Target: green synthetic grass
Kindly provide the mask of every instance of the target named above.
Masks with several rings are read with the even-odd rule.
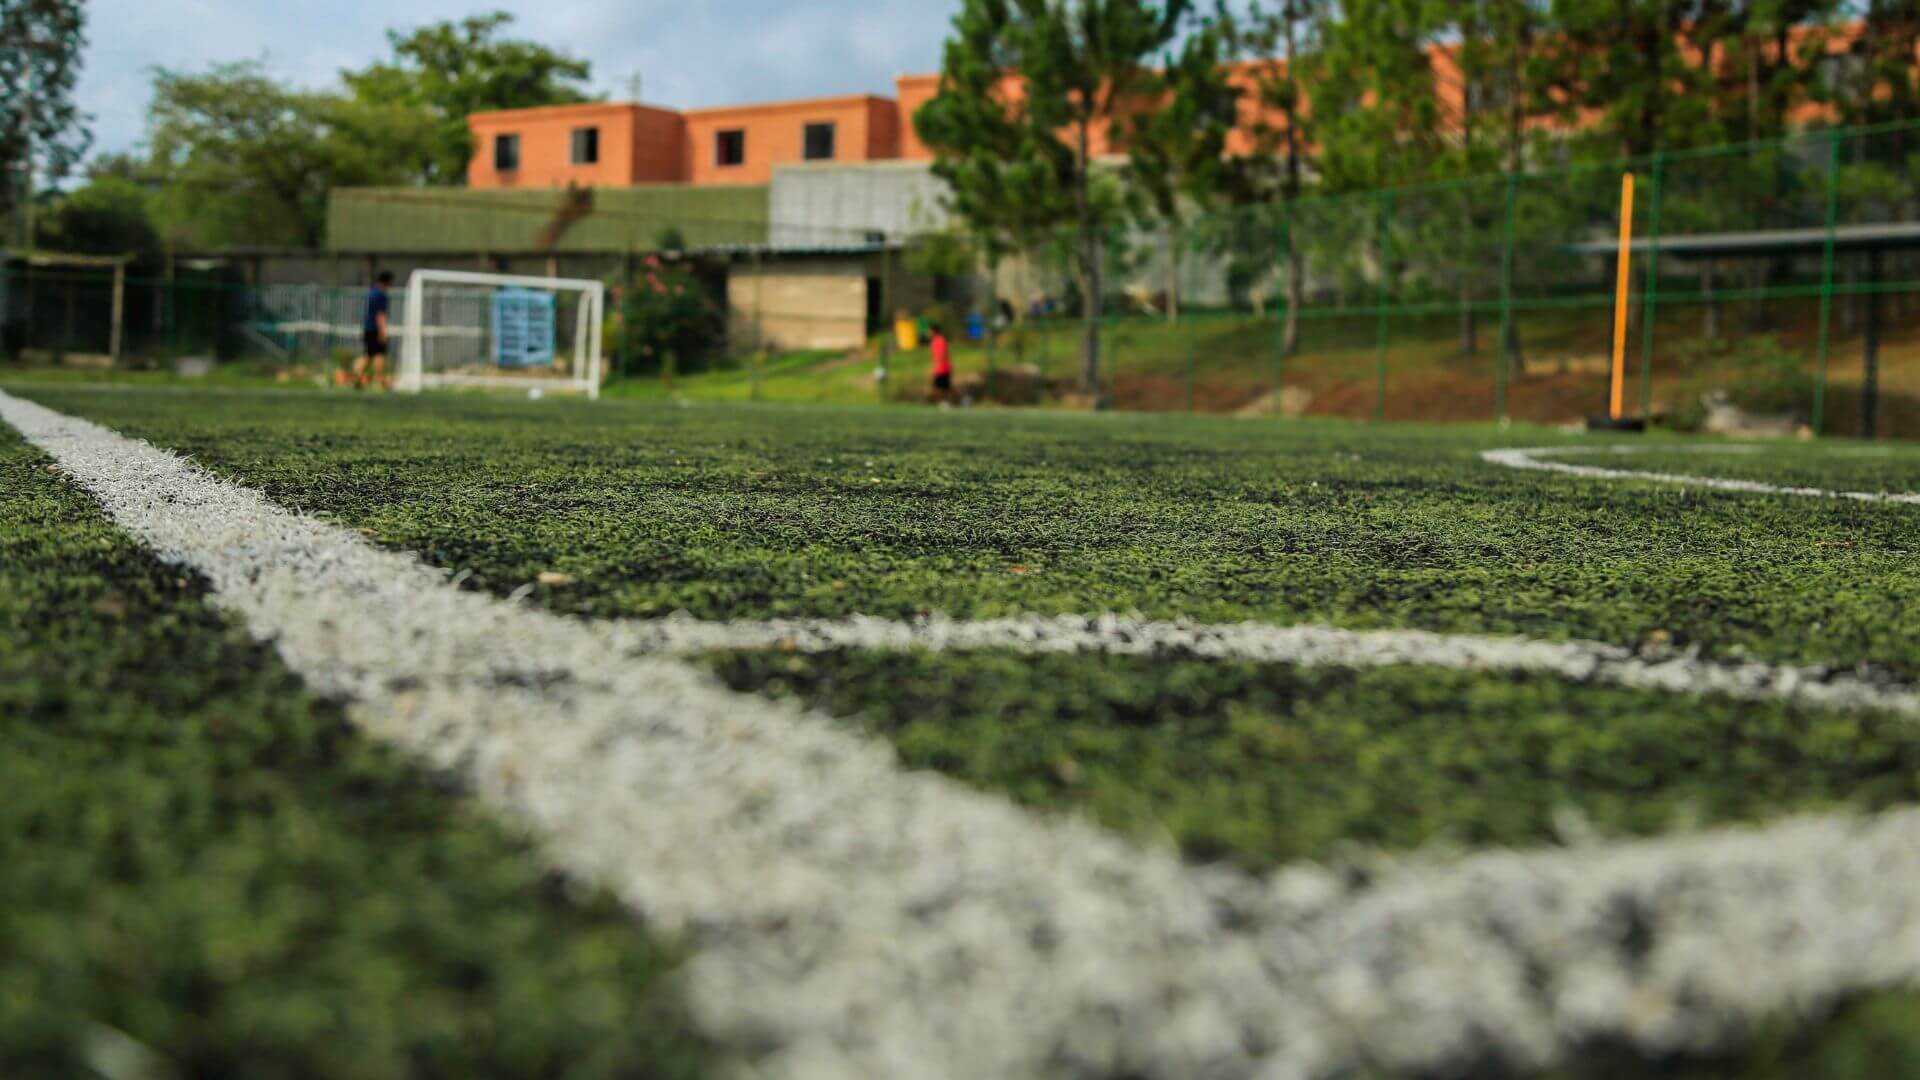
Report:
[[[1548,431],[1141,417],[505,400],[459,396],[359,399],[328,396],[150,394],[23,387],[29,397],[175,449],[292,507],[327,515],[436,564],[471,572],[470,584],[505,594],[555,570],[575,579],[535,593],[551,609],[594,616],[658,616],[680,609],[718,620],[775,616],[1134,612],[1207,621],[1257,620],[1596,639],[1628,646],[1655,639],[1714,658],[1873,666],[1920,681],[1920,636],[1909,632],[1920,595],[1914,506],[1726,493],[1517,471],[1481,462],[1477,451],[1494,445],[1593,444]],[[1841,488],[1870,483],[1887,463],[1813,447],[1796,479]],[[1738,465],[1731,455],[1685,456],[1691,473]],[[1657,467],[1655,454],[1605,458],[1613,467]],[[1920,446],[1887,447],[1910,470]],[[1690,444],[1652,439],[1649,451]]]
[[[353,734],[338,707],[310,697],[269,651],[211,610],[196,579],[147,555],[9,429],[0,428],[0,968],[0,1076],[701,1076],[705,1052],[682,1021],[670,980],[678,954],[646,938],[617,904],[545,874],[525,842],[470,808],[442,782]]]
[[[811,656],[758,652],[717,656],[710,663],[734,688],[797,697],[889,738],[909,766],[938,770],[1044,810],[1078,810],[1146,842],[1170,841],[1193,860],[1228,860],[1259,871],[1302,858],[1325,859],[1352,849],[1535,847],[1587,836],[1635,835],[1840,806],[1869,810],[1920,801],[1920,729],[1908,718],[1814,711],[1770,703],[1732,702],[1572,684],[1545,676],[1497,676],[1409,666],[1360,671],[1237,662],[1106,657],[847,652]]]
[[[555,569],[573,582],[537,586],[531,601],[579,615],[649,617],[680,609],[717,619],[786,615],[1136,611],[1154,616],[1488,632],[1670,644],[1716,657],[1873,666],[1903,680],[1919,678],[1915,507],[1718,493],[1504,470],[1476,458],[1489,445],[1590,444],[1545,431],[694,405],[509,401],[456,395],[411,399],[77,392],[38,387],[27,396],[190,454],[214,471],[469,576],[467,586],[506,594]],[[1357,672],[1242,663],[1011,655],[792,655],[772,650],[707,658],[733,687],[806,699],[892,740],[904,758],[1049,810],[1082,812],[1145,841],[1252,868],[1370,848],[1460,850],[1763,818],[1793,810],[1912,803],[1920,777],[1920,740],[1888,718],[1409,667]],[[1597,1049],[1555,1077],[1884,1077],[1920,1068],[1920,1006],[1908,995],[1866,995],[1812,1026],[1781,1019],[1723,1060],[1646,1061]],[[1917,449],[1782,445],[1751,455],[1697,455],[1656,439],[1632,456],[1569,455],[1569,460],[1877,491],[1920,471]],[[458,939],[493,948],[503,934]]]
[[[1718,493],[1514,471],[1479,461],[1483,446],[1562,439],[1550,433],[1207,421],[563,403],[550,407],[468,398],[357,401],[227,397],[211,410],[183,397],[37,391],[32,396],[177,449],[276,498],[468,575],[468,586],[507,594],[554,570],[571,582],[536,586],[534,599],[562,612],[647,618],[682,609],[704,617],[1137,612],[1154,617],[1402,627],[1668,645],[1718,658],[1875,666],[1905,679],[1920,673],[1920,645],[1905,616],[1920,595],[1913,507]],[[1191,855],[1262,867],[1357,846],[1550,843],[1568,820],[1611,835],[1842,804],[1870,809],[1912,799],[1920,764],[1907,724],[1417,667],[1360,673],[1253,666],[987,655],[743,656],[718,661],[735,687],[794,693],[891,736],[907,759],[1044,807],[1080,809],[1132,834],[1167,839]],[[1837,487],[1920,454],[1897,447],[1884,458],[1780,448]],[[1722,460],[1658,441],[1631,444],[1700,469]]]

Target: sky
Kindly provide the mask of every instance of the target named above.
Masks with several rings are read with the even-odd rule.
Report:
[[[152,68],[202,69],[215,62],[258,60],[286,81],[314,89],[334,85],[341,69],[358,67],[390,54],[385,31],[500,9],[517,15],[510,34],[537,41],[593,63],[593,90],[626,101],[632,76],[641,76],[643,101],[679,108],[855,93],[891,94],[896,74],[937,70],[941,43],[957,0],[413,0],[405,4],[367,0],[88,0],[88,47],[77,101],[92,117],[95,153],[129,150],[142,136]]]

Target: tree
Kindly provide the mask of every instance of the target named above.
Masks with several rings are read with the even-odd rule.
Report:
[[[0,0],[0,174],[12,180],[0,192],[0,205],[29,215],[35,193],[31,190],[35,173],[60,178],[83,156],[90,140],[86,120],[72,101],[85,43],[85,14],[82,0]],[[20,234],[31,245],[32,228],[25,220]]]
[[[130,161],[115,155],[95,164],[89,171],[89,182],[58,198],[50,214],[39,222],[35,246],[70,253],[101,255],[137,254],[157,251],[162,246],[149,208],[149,193],[128,168]]]
[[[407,34],[388,32],[394,58],[342,76],[355,100],[374,107],[404,106],[426,110],[435,119],[431,136],[419,145],[416,179],[429,184],[463,184],[474,147],[466,117],[477,112],[580,102],[589,99],[581,84],[591,77],[591,65],[534,42],[506,39],[499,36],[514,20],[509,13],[497,12],[429,25]]]
[[[1065,149],[1052,132],[1037,132],[1024,122],[1015,94],[1016,82],[1001,57],[1005,27],[1010,18],[1005,3],[967,3],[954,18],[952,35],[944,47],[940,91],[914,114],[913,123],[921,140],[937,151],[932,172],[946,183],[945,208],[963,221],[988,265],[989,280],[996,279],[999,260],[1016,252],[1034,252],[1053,229],[1072,217],[1072,200],[1065,177]]]
[[[1154,75],[1148,64],[1175,40],[1190,10],[1190,0],[965,0],[944,50],[940,93],[916,115],[916,128],[937,154],[936,171],[955,185],[954,210],[973,222],[969,207],[985,211],[981,222],[1003,228],[1009,220],[1021,226],[1055,214],[1062,201],[1069,202],[1077,240],[1072,257],[1082,300],[1082,387],[1098,399],[1104,234],[1116,207],[1102,196],[1096,178],[1096,139],[1112,136],[1133,116],[1154,106]],[[1030,212],[1007,214],[1006,200],[981,190],[983,177],[1005,175],[1024,196],[1037,200]],[[993,167],[984,159],[1001,153],[1008,167]]]
[[[1283,0],[1271,11],[1255,5],[1244,20],[1223,20],[1233,35],[1234,55],[1256,58],[1250,68],[1256,109],[1250,127],[1254,146],[1245,194],[1253,201],[1275,208],[1282,219],[1274,225],[1285,266],[1286,311],[1281,350],[1288,357],[1297,352],[1300,311],[1304,298],[1303,246],[1296,238],[1292,224],[1294,205],[1304,193],[1308,174],[1312,171],[1313,117],[1303,88],[1314,81],[1320,31],[1329,14],[1321,0]],[[1272,166],[1263,177],[1258,167],[1262,161]]]
[[[1188,36],[1180,50],[1149,83],[1159,102],[1130,118],[1125,144],[1129,155],[1128,179],[1134,192],[1142,198],[1150,214],[1166,226],[1168,233],[1168,319],[1177,320],[1179,311],[1181,254],[1185,245],[1183,210],[1190,207],[1203,215],[1243,183],[1239,159],[1228,155],[1228,139],[1239,119],[1240,89],[1230,80],[1226,66],[1231,45],[1231,31],[1226,24],[1209,22]]]
[[[1867,0],[1864,18],[1864,31],[1852,51],[1854,72],[1830,95],[1840,106],[1841,120],[1849,125],[1908,121],[1920,116],[1920,66],[1913,61],[1920,52],[1920,0]]]
[[[155,203],[161,223],[175,242],[194,246],[253,245],[323,246],[328,193],[335,187],[400,183],[409,176],[411,148],[431,137],[432,117],[407,106],[374,106],[338,95],[293,90],[273,82],[256,63],[219,65],[200,75],[162,69],[156,73],[149,119],[147,179],[160,189]]]
[[[1719,20],[1701,17],[1714,0],[1552,0],[1548,13],[1554,31],[1540,40],[1539,59],[1560,123],[1586,132],[1576,141],[1590,156],[1636,158],[1666,148],[1702,145],[1715,141],[1711,65],[1699,61],[1714,54],[1712,43],[1723,27]]]
[[[1453,7],[1450,25],[1442,32],[1456,43],[1442,54],[1447,70],[1440,99],[1446,126],[1458,135],[1436,165],[1436,174],[1460,181],[1452,194],[1456,216],[1450,236],[1444,227],[1434,241],[1458,289],[1461,355],[1470,357],[1478,352],[1478,321],[1473,299],[1477,289],[1488,286],[1494,261],[1488,258],[1503,230],[1505,214],[1496,210],[1505,186],[1469,180],[1496,173],[1518,174],[1526,165],[1528,132],[1545,99],[1532,58],[1545,14],[1537,0],[1471,0]],[[1507,349],[1511,364],[1522,365],[1518,320],[1507,321]]]
[[[1344,5],[1340,19],[1328,21],[1323,31],[1317,81],[1312,102],[1322,143],[1321,168],[1328,189],[1336,192],[1379,189],[1431,179],[1446,145],[1439,86],[1432,51],[1448,28],[1449,5],[1442,0],[1361,0]]]

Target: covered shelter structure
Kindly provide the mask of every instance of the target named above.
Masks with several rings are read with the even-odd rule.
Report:
[[[104,356],[108,364],[118,365],[124,347],[127,269],[137,258],[132,255],[81,255],[50,252],[0,250],[0,331],[3,331],[5,351],[12,352],[19,345],[36,339],[34,321],[41,316],[42,299],[35,285],[60,290],[67,324],[61,340],[69,344],[76,336],[74,324],[80,317],[75,305],[74,277],[101,277],[108,289],[108,335]]]
[[[1633,239],[1628,248],[1631,258],[1647,267],[1640,299],[1643,319],[1653,319],[1661,301],[1713,302],[1748,299],[1739,288],[1704,295],[1664,293],[1658,286],[1660,259],[1740,260],[1820,257],[1821,273],[1818,282],[1796,286],[1773,285],[1757,291],[1762,299],[1789,297],[1817,298],[1820,306],[1817,352],[1821,378],[1816,385],[1813,424],[1815,432],[1822,430],[1832,303],[1836,296],[1862,298],[1865,309],[1861,339],[1863,370],[1861,393],[1861,434],[1868,439],[1876,436],[1880,401],[1880,359],[1885,326],[1884,306],[1886,293],[1913,291],[1912,282],[1887,282],[1885,271],[1890,254],[1920,250],[1920,221],[1890,221],[1843,225],[1663,235]],[[1856,282],[1836,283],[1834,264],[1843,255],[1864,261],[1865,271]],[[1598,240],[1571,245],[1571,251],[1584,256],[1615,257],[1619,247],[1612,241]]]

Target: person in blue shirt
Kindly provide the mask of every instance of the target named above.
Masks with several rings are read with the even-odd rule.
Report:
[[[382,270],[377,276],[375,283],[368,293],[363,321],[363,353],[354,366],[354,386],[360,389],[375,384],[387,389],[391,385],[387,375],[390,299],[387,289],[394,283],[391,272]]]

